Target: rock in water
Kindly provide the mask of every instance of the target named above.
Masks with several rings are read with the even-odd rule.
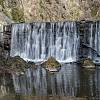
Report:
[[[82,63],[82,67],[87,68],[91,68],[89,69],[94,68],[96,67],[92,60],[89,58],[87,58],[83,60]]]
[[[28,67],[30,68],[31,67],[35,67],[35,63],[30,61],[28,61]]]
[[[55,58],[51,57],[47,60],[47,61],[43,63],[43,67],[47,69],[47,70],[51,72],[55,72],[59,70],[61,66],[61,65]]]
[[[11,71],[19,73],[26,72],[24,71],[30,67],[32,67],[32,64],[30,64],[28,63],[18,56],[14,57],[9,57],[7,61],[6,65]],[[30,65],[31,65],[31,66],[30,66]]]

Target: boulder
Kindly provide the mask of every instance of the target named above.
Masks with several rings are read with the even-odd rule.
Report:
[[[94,65],[96,64],[94,64],[92,59],[88,58],[84,59],[83,58],[81,65],[82,63],[82,67],[87,68],[89,69],[97,67]]]
[[[59,70],[61,66],[61,65],[55,58],[51,57],[49,58],[47,58],[49,59],[42,64],[44,68],[45,68],[49,71],[51,72],[55,72]]]
[[[34,65],[34,63],[28,64],[30,63],[28,63],[18,56],[14,57],[10,57],[7,59],[6,66],[8,68],[12,71],[14,72],[21,73],[25,72],[25,70],[31,67],[34,67],[31,65]]]

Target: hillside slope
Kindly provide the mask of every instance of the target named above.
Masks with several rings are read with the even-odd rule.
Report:
[[[73,20],[83,20],[83,19],[87,20],[91,20],[100,19],[100,0],[0,0],[0,11],[1,11],[7,15],[5,16],[7,16],[16,22],[24,22],[41,21],[56,21]]]

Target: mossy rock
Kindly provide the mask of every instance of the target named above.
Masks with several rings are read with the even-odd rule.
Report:
[[[30,64],[28,63],[18,56],[14,57],[9,57],[6,64],[7,67],[12,70],[12,71],[22,73],[20,72],[25,72],[25,70],[31,67],[33,67],[32,64]]]
[[[50,71],[57,71],[61,66],[61,65],[55,58],[51,57],[47,60],[47,61],[43,63],[43,67]]]
[[[20,64],[24,66],[26,66],[27,62],[26,64],[26,61],[25,61],[21,58],[18,56],[14,56],[16,57],[9,57],[7,60],[7,65],[10,66],[13,64]]]
[[[96,67],[92,59],[88,58],[84,59],[83,59],[82,63],[82,67],[87,68],[95,68]]]

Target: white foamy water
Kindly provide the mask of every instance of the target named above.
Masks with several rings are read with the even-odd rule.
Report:
[[[36,62],[41,61],[47,60],[50,56],[55,57],[58,61],[63,62],[72,62],[77,60],[78,56],[79,39],[79,35],[76,31],[76,23],[74,22],[59,22],[55,23],[41,23],[23,24],[13,24],[12,27],[12,32],[11,49],[11,53],[10,51],[11,56],[19,56],[25,59],[31,60]]]

